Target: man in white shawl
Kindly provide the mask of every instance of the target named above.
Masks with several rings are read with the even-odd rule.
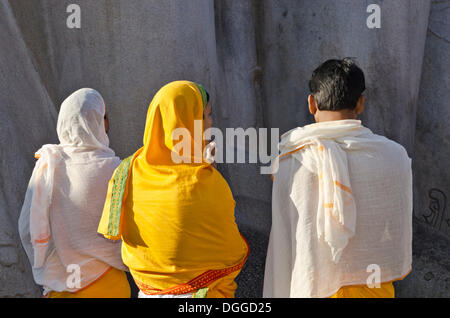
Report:
[[[95,90],[86,88],[77,91],[71,95],[62,103],[57,124],[57,132],[60,144],[56,145],[44,145],[36,154],[37,161],[27,190],[19,221],[19,231],[22,243],[30,261],[35,282],[44,287],[43,296],[53,298],[130,298],[130,288],[125,273],[127,269],[121,258],[121,242],[114,243],[97,234],[97,229],[106,196],[108,183],[115,169],[122,162],[109,147],[109,141],[106,128],[107,122],[106,107],[102,96]]]
[[[412,255],[412,181],[411,160],[403,147],[395,142],[375,134],[361,124],[357,117],[363,111],[365,83],[363,71],[350,59],[328,60],[314,71],[309,84],[312,95],[308,96],[309,109],[317,123],[291,130],[282,136],[279,146],[280,154],[273,166],[272,225],[265,268],[264,297],[287,297],[382,298],[394,297],[394,288],[392,282],[403,278],[411,271]]]

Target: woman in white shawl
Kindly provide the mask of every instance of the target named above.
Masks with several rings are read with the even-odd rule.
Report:
[[[65,298],[130,297],[130,288],[124,271],[127,270],[121,259],[121,243],[114,243],[105,239],[96,233],[106,195],[108,182],[120,160],[109,147],[109,141],[106,131],[107,120],[105,103],[101,95],[95,90],[85,88],[77,91],[71,95],[62,103],[57,124],[57,132],[60,144],[56,145],[44,145],[36,154],[37,161],[27,190],[19,221],[19,230],[22,243],[31,263],[35,282],[44,287],[44,296],[52,298]]]

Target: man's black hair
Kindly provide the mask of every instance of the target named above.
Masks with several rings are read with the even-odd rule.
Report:
[[[309,88],[317,103],[319,110],[335,111],[345,109],[354,109],[357,105],[358,100],[365,89],[365,79],[363,71],[359,68],[351,58],[345,58],[342,60],[329,60],[320,65],[312,74],[311,80],[309,82]]]

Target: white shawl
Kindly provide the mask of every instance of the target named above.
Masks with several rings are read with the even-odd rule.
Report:
[[[411,264],[412,190],[411,163],[403,147],[383,137],[374,134],[357,120],[342,120],[314,124],[294,129],[282,136],[279,146],[281,154],[278,158],[279,172],[274,175],[272,228],[267,259],[264,295],[268,297],[328,297],[335,293],[342,285],[365,284],[369,275],[366,269],[371,263],[381,266],[381,282],[397,279],[409,271]]]
[[[19,231],[23,246],[31,262],[34,278],[37,284],[44,286],[44,294],[51,290],[60,292],[65,291],[73,292],[87,286],[98,278],[112,266],[123,270],[127,269],[122,263],[120,251],[122,244],[110,242],[97,234],[97,229],[106,196],[107,186],[115,168],[120,164],[120,160],[109,147],[109,140],[104,127],[105,104],[100,94],[92,89],[80,89],[71,95],[62,103],[57,124],[57,133],[61,144],[55,145],[44,145],[36,154],[37,161],[29,183],[19,220]],[[80,267],[80,282],[72,281],[70,287],[67,282],[71,274],[76,273],[72,264]]]

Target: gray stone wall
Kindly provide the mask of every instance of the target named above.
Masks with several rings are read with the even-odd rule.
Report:
[[[413,162],[415,193],[414,211],[415,225],[413,250],[414,254],[413,273],[402,282],[401,296],[438,297],[450,297],[450,247],[449,243],[450,227],[450,176],[448,167],[450,155],[450,109],[449,105],[450,91],[450,76],[445,70],[449,68],[450,54],[450,30],[447,25],[450,20],[450,7],[448,1],[432,1],[430,12],[422,71],[422,76],[417,107]]]
[[[233,127],[280,128],[280,133],[313,122],[306,108],[307,82],[313,69],[328,58],[354,57],[366,73],[366,108],[361,120],[371,129],[403,144],[413,159],[415,196],[414,209],[414,271],[404,280],[396,284],[398,297],[448,297],[450,293],[449,235],[450,231],[450,187],[448,168],[450,134],[448,101],[449,95],[448,1],[410,0],[314,0],[191,0],[187,1],[129,0],[125,1],[51,0],[0,0],[0,190],[0,296],[38,296],[39,292],[32,279],[28,262],[20,246],[17,233],[17,221],[25,190],[34,163],[33,154],[42,144],[56,142],[55,123],[59,106],[66,96],[80,87],[93,87],[102,93],[110,112],[110,144],[119,156],[125,157],[141,146],[147,108],[155,92],[163,85],[172,80],[185,79],[203,83],[212,96],[215,125],[220,128]],[[271,181],[267,175],[261,175],[257,164],[222,164],[219,168],[229,182],[238,203],[236,213],[239,226],[251,245],[252,254],[239,279],[238,297],[261,297],[265,256],[271,220]],[[368,29],[366,7],[373,2],[381,6],[381,29]],[[81,29],[68,29],[66,8],[71,2],[81,6]]]
[[[8,3],[3,1],[0,4],[0,137],[0,297],[27,297],[36,296],[39,290],[33,281],[28,260],[21,246],[17,228],[17,221],[29,178],[33,169],[34,151],[44,143],[57,141],[54,130],[56,123],[56,113],[54,105],[33,65],[28,51],[15,21],[14,16]]]

